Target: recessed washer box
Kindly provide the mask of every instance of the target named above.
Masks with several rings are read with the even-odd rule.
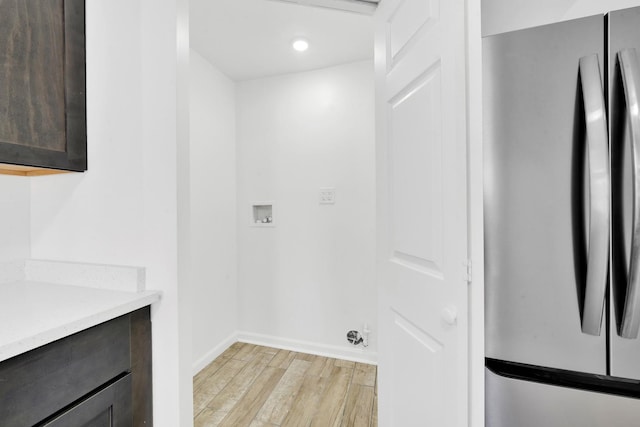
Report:
[[[250,225],[254,226],[263,227],[275,227],[274,203],[270,201],[265,201],[263,202],[252,202],[250,205]]]

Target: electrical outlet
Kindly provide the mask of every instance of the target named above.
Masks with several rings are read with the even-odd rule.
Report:
[[[319,195],[319,203],[322,204],[335,204],[335,188],[320,188]]]

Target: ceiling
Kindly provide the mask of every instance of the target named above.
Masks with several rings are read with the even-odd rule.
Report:
[[[287,73],[311,70],[354,61],[373,58],[373,19],[370,15],[270,0],[190,0],[190,46],[234,81],[240,81]],[[290,47],[294,37],[305,37],[311,45],[306,52],[296,52]]]

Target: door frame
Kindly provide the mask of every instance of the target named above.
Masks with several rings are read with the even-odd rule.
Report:
[[[483,427],[485,419],[484,336],[484,232],[483,205],[483,151],[482,100],[482,59],[481,0],[466,0],[467,84],[467,113],[468,197],[469,258],[471,262],[471,282],[469,286],[469,360],[469,427]]]

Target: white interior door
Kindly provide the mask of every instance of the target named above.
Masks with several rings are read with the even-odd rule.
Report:
[[[467,426],[468,416],[467,231],[467,184],[465,74],[465,5],[463,0],[383,0],[376,14],[376,71],[377,133],[379,312],[380,334],[379,371],[379,421],[381,427],[431,426],[436,427]]]

